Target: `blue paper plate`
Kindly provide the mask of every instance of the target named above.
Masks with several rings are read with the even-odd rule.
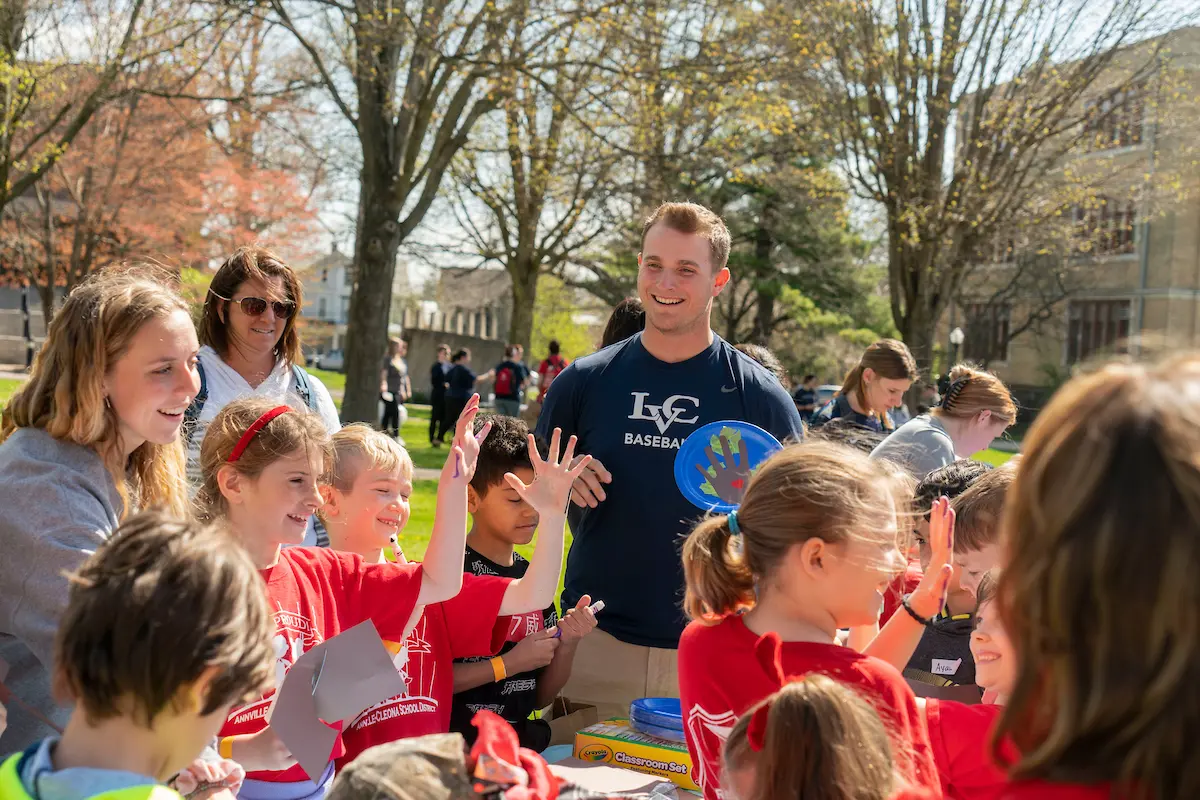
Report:
[[[718,421],[703,426],[690,435],[681,445],[674,463],[675,480],[684,497],[694,505],[707,512],[728,513],[740,504],[719,497],[708,478],[697,469],[697,465],[714,473],[705,450],[710,446],[718,462],[724,465],[724,456],[718,437],[723,434],[730,440],[730,448],[736,464],[740,461],[739,442],[746,443],[747,459],[752,472],[772,454],[782,448],[782,444],[768,432],[750,423],[739,421]]]
[[[631,721],[635,719],[647,724],[663,728],[676,729],[682,731],[683,725],[680,699],[671,698],[644,698],[633,701],[630,707],[630,717]]]

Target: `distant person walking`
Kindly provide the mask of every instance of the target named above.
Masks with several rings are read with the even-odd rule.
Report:
[[[505,359],[494,368],[495,380],[494,387],[496,413],[515,418],[519,416],[522,394],[528,377],[525,366],[519,362],[521,346],[509,344],[505,349]]]
[[[407,413],[403,413],[402,405],[411,398],[411,386],[406,359],[407,351],[407,343],[399,339],[390,339],[387,355],[382,366],[380,391],[383,404],[383,410],[380,429],[394,438],[400,439],[400,427],[407,417]]]
[[[436,353],[436,361],[432,364],[430,372],[430,396],[431,410],[429,432],[429,439],[432,447],[439,448],[443,442],[447,428],[445,424],[446,398],[446,379],[451,366],[449,361],[451,353],[450,345],[442,343],[438,347]]]
[[[570,364],[560,353],[560,343],[556,340],[551,340],[548,345],[548,356],[539,364],[538,372],[540,377],[538,402],[542,403],[552,383],[562,371]]]
[[[444,421],[444,430],[453,430],[456,422],[475,390],[475,382],[480,381],[490,381],[495,375],[495,370],[490,370],[482,375],[477,375],[470,369],[471,353],[468,348],[461,348],[453,354],[451,361],[452,366],[446,376],[446,393]]]
[[[810,419],[817,409],[817,376],[808,373],[803,379],[800,386],[794,392],[793,399],[802,419],[806,420]]]

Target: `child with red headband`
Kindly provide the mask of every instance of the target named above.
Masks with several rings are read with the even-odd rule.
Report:
[[[210,424],[200,452],[204,482],[197,500],[202,517],[226,520],[261,571],[275,616],[276,686],[293,663],[311,647],[370,618],[383,637],[401,642],[418,616],[418,607],[450,600],[458,594],[463,580],[461,555],[465,548],[467,487],[475,468],[479,446],[491,428],[485,424],[476,435],[471,430],[480,405],[477,394],[469,401],[457,423],[453,445],[439,479],[437,508],[431,540],[423,564],[366,563],[361,556],[318,548],[280,546],[302,542],[308,519],[322,503],[317,483],[325,471],[331,439],[317,416],[250,397],[228,404]],[[232,711],[220,733],[220,754],[241,763],[248,773],[239,796],[251,800],[297,800],[323,797],[333,776],[333,760],[345,753],[340,737],[323,775],[306,775],[264,720],[273,690],[260,700]],[[570,486],[570,446],[563,463],[550,465]]]

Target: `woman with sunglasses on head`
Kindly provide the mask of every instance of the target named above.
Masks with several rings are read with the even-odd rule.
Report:
[[[331,434],[341,428],[337,409],[324,383],[304,370],[297,318],[302,302],[302,286],[295,270],[270,251],[259,247],[242,247],[229,257],[215,273],[207,293],[199,326],[201,391],[188,411],[182,434],[188,449],[187,476],[194,492],[202,484],[199,467],[200,448],[208,425],[228,402],[247,396],[267,398],[301,409],[308,408],[318,414]],[[305,544],[317,544],[319,537],[315,525],[311,522]]]

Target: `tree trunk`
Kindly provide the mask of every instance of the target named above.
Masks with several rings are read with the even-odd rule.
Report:
[[[755,233],[755,251],[754,260],[756,276],[756,314],[752,339],[753,343],[768,348],[774,325],[777,294],[771,262],[771,256],[774,245],[773,237],[766,225],[764,212],[764,224],[760,225]]]
[[[349,312],[354,324],[354,336],[346,336],[345,349],[346,388],[341,413],[342,422],[376,422],[380,363],[386,353],[392,286],[400,237],[399,217],[402,209],[387,199],[392,195],[390,175],[380,170],[364,169],[361,174],[362,185],[359,229],[356,241],[353,284]]]
[[[518,343],[528,347],[531,341],[534,311],[537,295],[537,285],[541,266],[530,259],[521,259],[510,262],[509,269],[512,285],[512,314],[508,337],[508,343]]]

